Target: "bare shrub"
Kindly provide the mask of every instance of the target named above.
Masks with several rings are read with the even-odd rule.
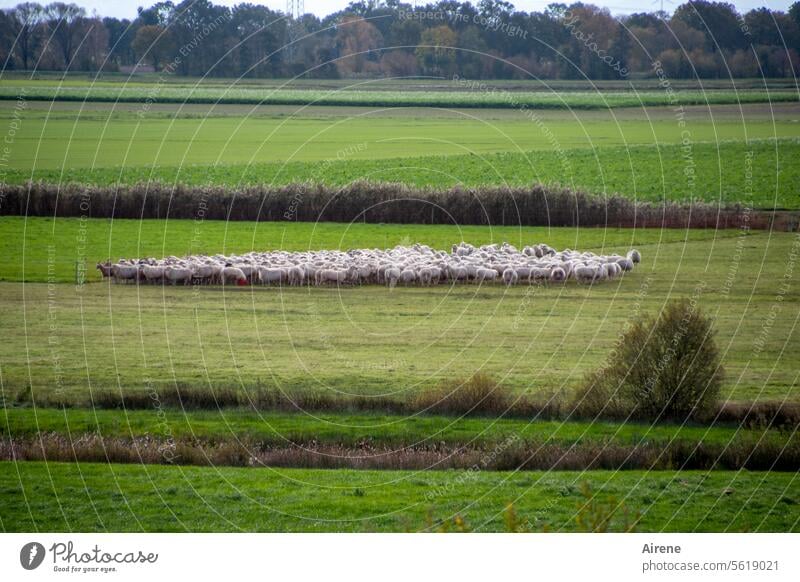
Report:
[[[762,402],[723,402],[718,409],[701,420],[709,422],[730,423],[750,428],[765,427],[785,428],[789,429],[800,426],[800,404],[791,402],[766,401]]]
[[[443,381],[435,388],[421,392],[416,398],[413,405],[416,410],[440,414],[476,415],[481,414],[502,414],[509,408],[510,400],[506,390],[490,376],[484,373],[478,372],[466,380],[455,380]]]

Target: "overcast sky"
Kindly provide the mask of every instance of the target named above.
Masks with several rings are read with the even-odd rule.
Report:
[[[151,6],[156,0],[145,2],[130,0],[72,0],[73,2],[86,8],[89,13],[95,11],[101,16],[111,16],[131,18],[135,16],[137,6]],[[660,8],[660,0],[612,0],[608,3],[600,1],[592,2],[590,0],[586,2],[607,7],[615,14],[625,14],[633,12],[651,11]],[[349,0],[305,0],[305,11],[323,16],[337,11],[349,5]],[[733,3],[741,13],[756,7],[765,6],[775,9],[786,10],[794,0],[780,0],[765,2],[761,0],[737,0]],[[519,10],[540,10],[556,0],[518,0],[512,2]],[[285,10],[286,0],[269,0],[261,2],[248,0],[256,4],[264,4],[275,10]],[[240,3],[245,0],[212,0],[214,4],[232,5]],[[0,0],[0,7],[7,8],[17,4],[22,0]],[[664,0],[665,10],[669,11],[682,2],[671,2]],[[39,0],[43,4],[47,4],[50,0]],[[569,5],[570,0],[561,0]],[[473,4],[477,4],[477,0],[473,0]],[[426,4],[421,0],[418,4]]]

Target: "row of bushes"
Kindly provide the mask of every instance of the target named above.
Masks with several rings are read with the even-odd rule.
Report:
[[[685,441],[648,442],[637,444],[625,444],[590,441],[570,444],[518,441],[508,446],[491,448],[462,445],[444,446],[372,447],[366,448],[334,444],[272,445],[233,437],[215,441],[155,439],[151,437],[107,438],[91,433],[68,437],[54,432],[31,438],[0,439],[0,460],[44,460],[58,462],[86,461],[95,462],[229,466],[264,466],[294,468],[408,470],[480,468],[486,470],[693,470],[751,470],[800,471],[800,442],[796,439],[787,444],[765,440],[738,438],[726,444],[696,443]]]
[[[36,396],[35,405],[39,407],[89,407],[104,409],[152,410],[160,407],[188,410],[214,410],[228,408],[252,409],[257,411],[335,413],[371,413],[404,415],[427,414],[450,416],[470,416],[557,420],[569,419],[646,420],[645,416],[623,402],[624,398],[585,399],[582,392],[570,399],[553,396],[520,396],[513,393],[486,374],[478,374],[466,380],[449,381],[419,392],[413,399],[407,400],[384,396],[343,396],[320,392],[304,392],[288,393],[262,387],[246,389],[230,386],[207,386],[175,385],[159,388],[155,394],[142,391],[94,390],[90,399],[67,394],[57,397],[45,394]],[[732,424],[748,427],[800,427],[800,404],[775,401],[711,403],[700,414],[694,415],[694,422]],[[32,405],[30,390],[21,390],[9,405]],[[661,415],[656,420],[675,420],[675,416]]]
[[[4,185],[0,187],[0,215],[145,219],[186,219],[263,221],[342,222],[484,225],[715,228],[739,227],[746,221],[751,228],[767,228],[771,223],[766,214],[748,214],[740,207],[721,208],[715,204],[638,203],[621,196],[603,197],[562,188],[535,185],[524,188],[482,187],[473,189],[456,187],[446,190],[416,189],[401,184],[357,182],[341,188],[304,183],[281,186],[258,185],[235,188],[216,186],[193,187],[155,183],[110,187],[89,186],[78,184],[60,185],[36,182],[23,185]]]

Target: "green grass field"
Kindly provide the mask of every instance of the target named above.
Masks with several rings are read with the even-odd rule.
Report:
[[[723,396],[735,399],[797,399],[798,295],[792,257],[798,255],[798,235],[777,233],[743,234],[739,232],[577,229],[504,229],[415,226],[204,223],[198,237],[205,247],[191,250],[189,242],[195,234],[193,221],[89,221],[84,254],[90,265],[106,257],[181,254],[206,250],[245,251],[254,248],[347,248],[392,246],[398,242],[419,241],[444,249],[461,238],[475,243],[508,240],[519,245],[543,240],[554,246],[621,252],[635,245],[645,256],[642,266],[622,280],[602,286],[502,287],[469,286],[397,289],[390,293],[382,287],[332,289],[200,289],[118,286],[90,283],[80,288],[32,281],[73,281],[80,220],[0,219],[4,242],[0,277],[31,282],[0,284],[0,323],[7,333],[0,359],[6,389],[16,391],[32,383],[35,394],[56,390],[85,398],[89,387],[142,390],[146,380],[156,386],[176,382],[232,386],[279,385],[288,389],[395,395],[402,398],[445,378],[487,371],[518,392],[568,392],[580,384],[585,373],[602,363],[625,322],[637,312],[657,313],[669,298],[693,296],[701,284],[700,305],[715,318],[727,377]],[[776,289],[776,281],[786,280],[786,290]]]
[[[624,523],[621,502],[634,520],[638,513],[638,531],[797,532],[800,514],[795,475],[786,473],[665,471],[507,473],[486,471],[469,473],[454,471],[398,472],[203,468],[122,465],[2,462],[0,466],[0,526],[6,531],[249,531],[277,532],[350,531],[356,532],[437,530],[441,521],[452,523],[457,515],[474,531],[504,531],[504,508],[512,502],[522,527],[531,531],[576,531],[576,518],[587,499],[581,495],[581,484],[588,483],[601,503],[618,510],[610,529],[620,531]]]
[[[402,183],[424,187],[557,184],[601,194],[618,193],[641,200],[702,200],[726,204],[738,202],[760,208],[800,208],[800,196],[795,187],[799,170],[800,106],[688,107],[681,122],[662,108],[651,108],[636,116],[627,110],[535,112],[488,110],[443,112],[429,109],[408,110],[344,107],[286,109],[261,107],[249,110],[233,106],[180,109],[166,105],[140,119],[129,105],[112,109],[88,103],[81,111],[76,104],[52,108],[33,101],[20,112],[8,101],[0,108],[0,121],[17,127],[2,170],[5,182],[22,183],[32,179],[58,183],[73,182],[107,185],[152,181],[229,185],[261,183],[280,184],[309,181],[341,186],[359,179]]]
[[[627,321],[639,314],[657,314],[670,299],[692,296],[713,319],[725,375],[721,399],[799,403],[800,235],[765,231],[508,227],[34,218],[0,216],[0,448],[7,460],[11,438],[37,444],[39,434],[66,443],[67,460],[72,442],[101,436],[140,443],[173,437],[222,444],[241,440],[284,448],[286,441],[359,447],[364,442],[385,446],[495,447],[510,437],[567,448],[652,445],[658,453],[671,443],[701,443],[736,455],[754,440],[797,454],[797,432],[722,425],[686,425],[342,412],[283,412],[235,407],[213,410],[92,408],[92,398],[105,393],[136,395],[177,386],[203,390],[272,390],[332,395],[381,395],[404,401],[444,381],[484,371],[515,395],[567,398],[605,361]],[[106,74],[100,80],[44,73],[35,82],[13,73],[0,79],[0,121],[9,147],[0,160],[0,181],[17,185],[33,180],[103,185],[153,181],[224,185],[307,182],[343,185],[361,179],[435,188],[551,184],[650,201],[701,200],[759,208],[800,209],[800,107],[792,82],[730,81],[675,82],[680,108],[668,107],[656,80],[628,83],[555,82],[550,87],[527,81],[492,82],[477,92],[445,80],[324,81],[199,80]],[[799,531],[800,521],[796,473],[681,469],[669,459],[663,471],[376,471],[0,460],[0,531],[433,531],[461,516],[473,531],[504,531],[504,508],[511,502],[525,531],[576,531],[586,498],[580,488],[588,483],[597,502],[618,510],[611,529],[624,530],[623,509],[639,519],[637,531]],[[313,249],[384,248],[421,242],[443,250],[462,240],[477,244],[507,241],[518,246],[535,243],[606,253],[638,248],[645,258],[635,271],[609,284],[504,288],[500,285],[423,288],[181,288],[102,283],[93,263],[109,258]],[[76,262],[89,268],[87,283],[75,286]]]

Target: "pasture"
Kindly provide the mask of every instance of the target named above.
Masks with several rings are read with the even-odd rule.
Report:
[[[720,398],[730,407],[798,405],[800,235],[786,231],[712,230],[196,221],[1,216],[0,221],[0,453],[0,530],[9,531],[333,531],[508,530],[510,502],[520,531],[577,531],[589,499],[616,511],[611,530],[625,530],[625,512],[639,531],[798,531],[800,519],[795,472],[798,461],[796,423],[770,427],[720,419],[682,423],[510,415],[399,412],[395,410],[247,407],[243,397],[271,390],[302,398],[387,399],[408,403],[445,382],[483,371],[519,400],[568,401],[606,360],[627,323],[637,315],[659,313],[671,298],[690,297],[712,318],[725,375]],[[314,81],[161,79],[156,75],[87,77],[11,74],[0,79],[0,122],[13,141],[0,166],[1,181],[114,185],[152,182],[217,185],[317,183],[341,187],[359,179],[434,188],[517,186],[540,182],[605,195],[616,193],[641,201],[704,201],[763,209],[800,209],[800,108],[793,84],[744,81],[675,82],[675,102],[652,80],[639,83],[499,81],[476,90],[447,80]],[[635,270],[604,284],[405,286],[249,287],[125,285],[102,281],[94,262],[125,257],[391,247],[419,242],[443,250],[462,240],[477,245],[507,241],[519,247],[536,243],[606,254],[638,248],[644,259]],[[502,449],[509,440],[570,455],[577,471],[547,470],[495,458],[470,472],[471,459]],[[184,390],[203,395],[206,403],[233,393],[235,404],[192,406],[157,399]],[[390,458],[350,470],[325,459],[332,455]],[[153,452],[173,438],[184,453],[173,462]],[[76,267],[86,266],[86,281],[76,285]],[[13,456],[12,441],[27,447],[25,455]],[[259,450],[252,458],[236,448],[243,444]]]
[[[6,388],[15,392],[31,384],[36,395],[58,390],[85,400],[89,387],[134,390],[173,383],[244,387],[279,385],[289,390],[394,395],[403,398],[442,379],[486,370],[519,393],[571,393],[587,372],[602,363],[627,320],[637,313],[657,313],[669,297],[697,295],[700,305],[715,317],[727,375],[724,396],[733,400],[796,398],[797,317],[796,259],[800,242],[796,234],[723,231],[565,229],[260,223],[196,223],[192,221],[89,221],[4,218],[2,279],[29,280],[28,284],[0,283],[0,322],[8,332],[0,361]],[[476,243],[545,241],[554,246],[609,252],[640,248],[645,262],[622,279],[603,285],[526,286],[478,285],[430,288],[275,288],[159,287],[89,283],[80,287],[51,283],[74,281],[75,259],[83,255],[90,265],[107,257],[181,254],[209,251],[237,252],[260,248],[283,249],[389,247],[401,242],[419,241],[441,249],[461,239]],[[88,227],[87,243],[78,243],[78,234]],[[203,241],[201,248],[190,248],[194,239]],[[775,283],[786,281],[785,293]]]
[[[0,503],[3,507],[2,526],[6,531],[153,531],[368,532],[437,531],[446,527],[457,532],[454,521],[458,516],[474,531],[507,531],[504,522],[507,504],[512,503],[522,531],[578,531],[577,517],[589,499],[581,494],[581,483],[588,482],[597,502],[616,512],[609,529],[623,532],[625,508],[630,522],[638,517],[637,531],[724,532],[790,532],[798,530],[798,500],[795,476],[790,473],[671,471],[574,472],[340,471],[175,467],[125,465],[0,462]]]

